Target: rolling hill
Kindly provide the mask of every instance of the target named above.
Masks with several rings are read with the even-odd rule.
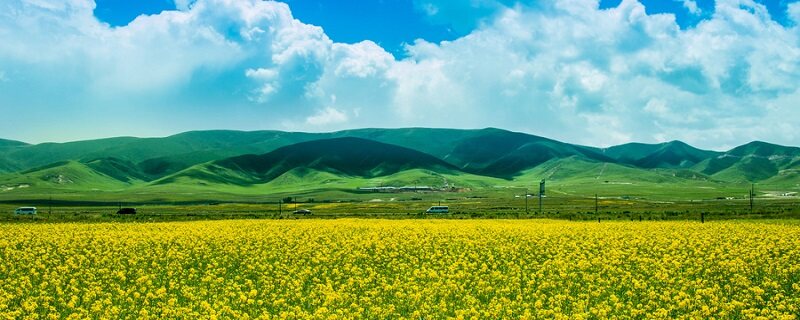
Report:
[[[283,190],[294,192],[322,189],[352,190],[364,186],[420,184],[438,186],[455,184],[467,188],[501,188],[531,185],[543,178],[580,192],[591,192],[592,188],[617,190],[621,195],[642,186],[664,193],[680,187],[690,194],[699,188],[714,190],[722,184],[744,185],[754,182],[794,191],[800,190],[800,148],[754,142],[723,152],[701,150],[679,141],[656,144],[631,143],[602,149],[566,143],[533,135],[492,128],[472,130],[423,128],[377,129],[368,128],[325,133],[313,133],[270,131],[193,131],[160,138],[123,137],[63,143],[28,144],[0,139],[0,197],[8,199],[29,190],[44,189],[65,192],[134,192],[138,194],[159,193],[165,200],[177,192],[189,193],[188,198],[224,192],[232,199],[238,194],[261,194]]]
[[[15,147],[24,146],[29,144],[22,142],[13,140],[1,139],[0,140],[0,148]]]
[[[410,148],[432,155],[471,173],[500,177],[510,177],[524,169],[531,168],[550,159],[567,156],[578,155],[591,159],[608,161],[612,160],[593,148],[573,145],[532,135],[491,128],[475,130],[407,128],[403,129],[362,129],[325,133],[312,133],[269,131],[257,131],[249,132],[220,130],[188,132],[161,138],[141,138],[123,137],[63,143],[47,143],[0,151],[0,171],[5,162],[7,168],[4,172],[29,169],[61,161],[88,161],[100,158],[113,158],[133,163],[150,178],[157,179],[201,163],[246,154],[259,154],[269,152],[281,147],[305,141],[343,137],[357,137]]]
[[[3,139],[0,139],[0,154],[2,154],[21,147],[27,146],[28,144],[19,141]],[[9,159],[0,156],[0,173],[14,172],[21,169],[16,163]]]
[[[451,173],[458,172],[458,168],[433,156],[414,150],[402,147],[359,138],[347,137],[309,141],[283,147],[262,155],[244,155],[215,161],[205,164],[195,166],[159,180],[155,184],[166,184],[185,178],[190,178],[209,182],[242,185],[267,183],[289,172],[302,175],[304,171],[313,171],[326,172],[338,176],[368,178],[391,175],[405,170],[422,169],[443,173]]]
[[[667,143],[654,144],[630,143],[612,147],[603,150],[603,154],[610,157],[618,162],[644,168],[690,168],[703,161],[719,155],[719,152],[698,149],[680,141],[665,142]]]
[[[758,141],[750,143],[737,147],[718,156],[706,160],[694,166],[695,170],[711,176],[716,179],[723,181],[738,182],[756,182],[769,179],[778,175],[782,170],[795,168],[800,160],[800,148],[776,145]]]
[[[17,173],[4,175],[0,181],[0,185],[13,189],[54,189],[80,191],[95,190],[99,191],[120,190],[127,188],[140,181],[128,177],[123,180],[116,178],[124,174],[111,167],[107,161],[96,161],[88,163],[83,163],[75,161],[64,161]],[[101,172],[103,171],[109,172],[111,175]]]
[[[458,167],[462,170],[474,174],[505,178],[510,178],[526,169],[532,168],[551,159],[576,156],[594,160],[607,161],[613,160],[599,153],[599,149],[569,144],[533,135],[492,128],[473,130],[412,128],[408,129],[365,129],[345,131],[340,134],[361,137],[373,140],[407,147],[433,155]]]
[[[251,132],[217,130],[213,131],[194,131],[161,138],[144,138],[122,137],[62,143],[45,143],[33,145],[26,145],[15,148],[0,149],[0,168],[5,162],[21,171],[42,166],[52,163],[71,160],[80,161],[89,161],[102,158],[112,158],[133,163],[150,176],[161,177],[199,163],[250,153],[265,153],[278,147],[319,138],[320,134],[282,132],[278,131],[259,131]]]

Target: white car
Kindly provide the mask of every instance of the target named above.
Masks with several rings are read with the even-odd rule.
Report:
[[[426,210],[426,213],[448,213],[449,211],[449,210],[448,206],[433,206]]]
[[[311,211],[307,209],[299,209],[294,211],[294,214],[302,214],[306,215],[311,214]]]
[[[38,212],[37,211],[36,207],[20,207],[16,209],[15,209],[14,213],[17,215],[34,215]]]

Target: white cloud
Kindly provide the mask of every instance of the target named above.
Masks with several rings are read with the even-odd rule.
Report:
[[[654,114],[660,116],[670,115],[671,113],[667,106],[665,101],[658,99],[650,99],[645,106],[644,111],[646,111]]]
[[[347,115],[343,112],[333,108],[328,107],[320,110],[315,114],[306,118],[306,123],[313,126],[321,126],[326,125],[345,123],[348,119]]]
[[[702,12],[699,8],[695,0],[682,0],[683,5],[691,14],[696,15],[700,15]]]
[[[9,81],[9,80],[6,75],[4,71],[0,70],[0,82],[5,82]]]
[[[430,104],[446,106],[454,116],[446,119],[466,121],[474,126],[499,124],[548,136],[594,145],[627,139],[653,142],[658,137],[669,136],[707,147],[739,143],[759,139],[786,143],[786,135],[769,125],[751,119],[764,118],[768,102],[797,90],[800,77],[800,62],[797,29],[784,27],[771,20],[764,7],[750,1],[719,1],[713,17],[688,30],[681,30],[671,15],[646,15],[640,2],[625,0],[615,9],[597,10],[596,1],[564,0],[534,8],[518,7],[507,10],[493,21],[463,38],[439,44],[419,42],[409,48],[411,62],[397,63],[395,70],[418,65],[430,65],[396,77],[399,87],[394,105],[400,115],[431,114]],[[785,118],[781,121],[800,125],[800,120]],[[727,132],[726,125],[742,129]]]
[[[333,58],[335,62],[335,74],[342,77],[351,76],[362,78],[372,76],[387,69],[394,61],[393,56],[371,41],[364,41],[351,45],[338,43],[333,45]]]
[[[525,4],[508,1],[414,1],[433,18],[458,26],[476,27],[464,37],[439,43],[418,40],[407,46],[408,57],[399,61],[371,40],[353,44],[335,43],[319,28],[295,19],[287,5],[277,2],[253,0],[176,0],[179,10],[138,18],[127,26],[112,28],[94,19],[92,0],[10,0],[0,6],[0,70],[15,77],[3,87],[16,87],[0,93],[0,106],[15,106],[14,113],[53,114],[53,120],[85,114],[88,119],[104,109],[154,114],[171,120],[191,116],[184,129],[191,129],[204,114],[211,126],[250,129],[285,123],[298,130],[324,128],[422,126],[451,127],[497,127],[525,131],[567,141],[603,146],[629,140],[650,141],[680,139],[705,147],[734,145],[756,139],[796,145],[797,136],[791,128],[800,127],[794,104],[800,90],[800,27],[784,27],[771,20],[765,7],[750,0],[719,0],[711,18],[682,31],[672,15],[647,15],[640,1],[624,0],[617,8],[599,10],[597,0],[558,0]],[[788,17],[800,22],[800,4],[790,4]],[[689,11],[699,10],[694,0],[682,1]]]
[[[194,0],[175,0],[174,2],[177,9],[183,11],[185,11],[189,9],[192,4],[193,4]]]
[[[787,7],[787,14],[790,19],[794,22],[796,23],[800,23],[800,2],[793,2],[795,3],[790,3]]]

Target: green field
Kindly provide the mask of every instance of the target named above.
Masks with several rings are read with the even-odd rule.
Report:
[[[264,199],[247,203],[234,202],[138,203],[133,202],[113,203],[81,203],[43,200],[0,204],[0,221],[40,222],[75,221],[155,221],[233,219],[243,218],[254,219],[318,219],[352,217],[373,217],[393,219],[434,219],[497,218],[587,220],[701,220],[701,215],[706,220],[800,218],[800,201],[795,199],[765,198],[756,198],[751,212],[750,200],[742,199],[727,200],[723,199],[665,201],[615,197],[575,197],[555,196],[543,198],[542,209],[540,213],[538,198],[528,198],[526,212],[526,201],[521,197],[496,198],[499,193],[481,195],[475,194],[467,196],[457,193],[422,193],[400,194],[375,193],[356,195],[348,199],[333,200],[329,198],[294,197],[292,202],[280,202],[280,198]],[[20,216],[12,214],[15,207],[22,205],[35,205],[39,212],[36,216]],[[451,213],[443,215],[422,214],[430,205],[448,205]],[[137,208],[137,215],[115,215],[119,205]],[[298,209],[308,209],[312,211],[312,215],[299,215],[292,212]]]

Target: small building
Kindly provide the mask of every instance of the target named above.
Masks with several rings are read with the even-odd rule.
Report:
[[[383,186],[379,187],[359,187],[358,189],[359,191],[378,192],[394,192],[398,189],[395,187],[388,186],[384,187]]]
[[[402,191],[415,191],[413,192],[420,191],[434,191],[434,188],[429,186],[404,186],[399,188]]]

